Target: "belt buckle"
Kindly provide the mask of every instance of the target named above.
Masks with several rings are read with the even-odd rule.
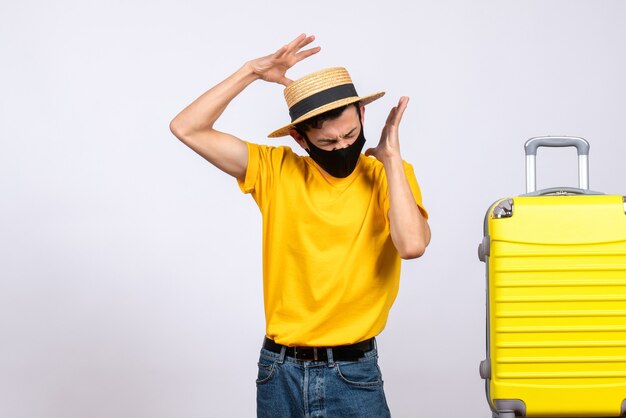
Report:
[[[318,348],[316,347],[296,347],[298,346],[294,347],[294,358],[298,359],[299,360],[307,360],[318,361],[319,359],[318,352]],[[308,356],[309,350],[312,350],[312,358],[310,358],[309,354]]]

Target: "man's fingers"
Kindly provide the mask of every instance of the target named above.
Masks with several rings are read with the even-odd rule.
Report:
[[[286,46],[287,51],[295,54],[299,50],[309,44],[315,39],[314,35],[307,36],[303,33],[290,42]]]
[[[409,98],[405,96],[404,96],[402,97],[401,97],[395,112],[393,124],[397,126],[398,126],[402,118],[404,112],[408,104]]]
[[[391,124],[395,117],[396,111],[397,111],[397,107],[393,107],[390,111],[386,120],[385,125],[387,125]]]
[[[284,45],[276,51],[273,55],[273,57],[278,59],[279,58],[283,57],[287,52],[288,48],[288,45]]]
[[[288,78],[283,76],[278,82],[279,83],[285,86],[289,86],[294,81]]]
[[[308,35],[310,36],[305,36],[299,41],[297,45],[297,49],[301,49],[315,40],[315,36],[313,35]],[[302,34],[301,36],[304,35],[306,34]]]
[[[302,60],[308,57],[317,53],[321,50],[321,47],[317,47],[311,48],[300,52],[296,54],[296,58],[298,58],[298,61]]]
[[[291,50],[300,48],[300,44],[305,40],[307,39],[306,34],[302,33],[297,37],[286,45],[287,49]]]

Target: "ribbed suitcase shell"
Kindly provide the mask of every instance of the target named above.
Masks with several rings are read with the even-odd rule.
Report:
[[[496,400],[522,400],[527,417],[618,417],[622,414],[626,398],[626,217],[623,197],[606,195],[574,195],[570,196],[537,196],[512,198],[512,217],[496,218],[492,212],[498,202],[489,209],[486,220],[488,276],[488,357],[485,364],[490,367],[487,389],[492,408],[496,409]]]

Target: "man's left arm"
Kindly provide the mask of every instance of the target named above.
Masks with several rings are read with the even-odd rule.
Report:
[[[430,241],[431,235],[428,223],[417,205],[405,173],[399,145],[398,129],[400,121],[408,103],[408,97],[401,97],[398,105],[391,110],[382,132],[380,141],[376,148],[368,149],[365,155],[372,155],[382,162],[384,167],[387,178],[390,208],[388,213],[390,224],[391,238],[402,259],[409,259],[421,257]]]

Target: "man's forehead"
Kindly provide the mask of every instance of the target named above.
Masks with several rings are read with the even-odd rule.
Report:
[[[354,106],[348,106],[339,117],[333,119],[329,119],[323,122],[322,126],[319,128],[312,128],[309,133],[314,135],[318,138],[335,138],[338,136],[343,136],[349,134],[353,129],[358,127],[359,125],[358,109]]]

